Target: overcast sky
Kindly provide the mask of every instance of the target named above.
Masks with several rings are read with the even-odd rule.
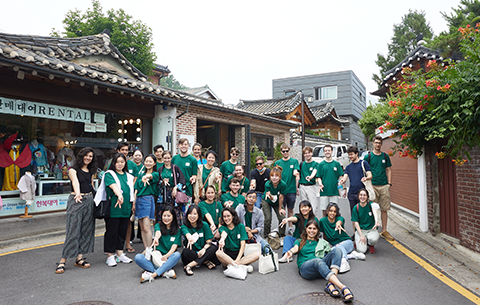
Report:
[[[439,12],[452,12],[451,7],[458,7],[458,0],[347,1],[238,1],[187,1],[101,0],[104,11],[122,8],[128,14],[148,25],[152,30],[158,65],[167,65],[177,80],[189,87],[198,87],[207,84],[226,104],[235,104],[241,99],[247,100],[272,98],[272,79],[348,70],[353,70],[367,88],[367,94],[376,90],[376,85],[371,79],[372,73],[379,73],[375,61],[377,52],[385,53],[393,32],[393,25],[401,22],[401,18],[409,9],[425,11],[427,19],[436,34],[447,29],[446,23]],[[68,11],[76,8],[84,11],[92,6],[90,0],[63,1],[53,0],[26,0],[22,1],[3,1],[0,13],[0,32],[46,36],[50,35],[52,28],[62,29],[62,21]]]

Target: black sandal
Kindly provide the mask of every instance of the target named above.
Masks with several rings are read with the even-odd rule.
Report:
[[[204,264],[208,267],[207,268],[211,270],[216,268],[218,266],[216,265],[210,261],[206,261]]]
[[[324,290],[326,292],[332,297],[335,298],[339,298],[341,295],[339,290],[333,284],[329,282],[326,286]],[[335,288],[332,290],[330,290],[329,287],[332,286]],[[334,292],[337,292],[337,294],[334,294]]]
[[[189,267],[188,265],[184,267],[184,271],[187,276],[192,276],[194,274],[190,266]]]
[[[61,262],[59,263],[57,263],[57,267],[55,271],[56,274],[63,274],[65,271],[65,263]]]
[[[82,258],[78,260],[76,260],[76,261],[74,265],[74,266],[84,268],[89,268],[92,266],[84,259],[86,258]],[[88,265],[88,266],[85,265],[89,264]]]
[[[350,289],[346,286],[344,286],[341,290],[343,297],[343,302],[346,303],[350,303],[354,300],[354,296]],[[344,290],[347,289],[351,292],[344,294]],[[352,297],[348,299],[345,298],[348,296],[351,295]]]

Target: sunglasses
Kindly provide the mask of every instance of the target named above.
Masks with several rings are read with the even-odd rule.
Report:
[[[232,153],[232,155],[236,156],[240,155],[237,153]]]
[[[256,166],[263,165],[263,163],[256,163]]]
[[[290,151],[288,150],[283,150],[280,152],[284,153],[288,153]]]

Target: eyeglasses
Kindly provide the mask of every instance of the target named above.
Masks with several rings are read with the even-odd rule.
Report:
[[[263,163],[256,163],[256,166],[263,165]]]
[[[240,155],[237,153],[232,153],[232,155],[236,156]]]
[[[288,153],[290,151],[288,150],[283,150],[280,152],[284,153]]]

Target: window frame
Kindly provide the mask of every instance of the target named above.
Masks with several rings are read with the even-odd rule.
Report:
[[[251,133],[252,140],[252,144],[258,145],[257,146],[259,150],[264,152],[267,158],[270,159],[274,157],[274,137],[272,136],[261,134],[255,133]],[[259,143],[255,140],[258,138],[267,139],[267,145],[264,150],[264,146],[259,146]],[[270,141],[270,148],[268,141]]]
[[[331,100],[338,99],[338,86],[336,85],[331,85],[333,86],[328,86],[316,87],[315,90],[315,94],[316,100]],[[327,89],[325,88],[335,88],[335,98],[322,98],[322,94],[321,93],[323,89]]]

